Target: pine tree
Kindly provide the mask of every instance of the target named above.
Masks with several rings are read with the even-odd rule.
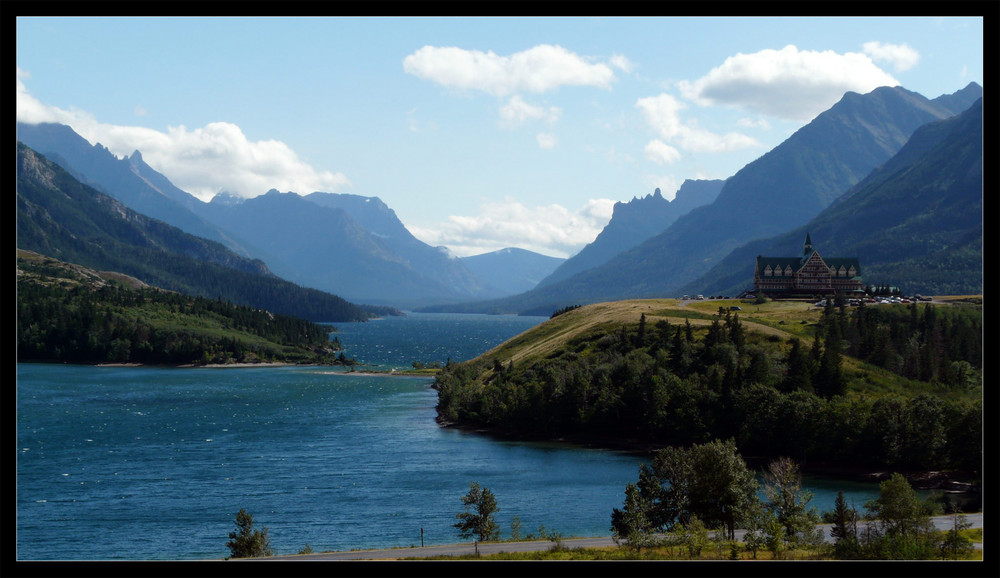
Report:
[[[844,394],[846,387],[842,369],[841,341],[839,327],[835,322],[827,327],[827,334],[815,382],[816,393],[827,399]]]
[[[267,527],[257,530],[253,528],[254,524],[253,516],[241,508],[236,515],[236,528],[229,535],[229,540],[225,546],[230,549],[232,558],[264,557],[272,555]]]
[[[840,559],[852,559],[859,556],[858,528],[859,514],[855,508],[847,506],[843,491],[839,491],[834,505],[832,525],[830,532],[831,537],[835,539],[834,548],[835,556]]]
[[[806,353],[802,348],[799,338],[791,338],[789,341],[791,345],[786,361],[787,368],[785,378],[782,382],[781,389],[787,393],[800,389],[808,391],[812,390],[812,374],[809,359]]]

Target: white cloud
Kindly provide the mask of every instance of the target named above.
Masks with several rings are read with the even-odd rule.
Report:
[[[88,113],[75,110],[68,111],[44,105],[30,95],[20,79],[28,76],[18,69],[17,96],[17,120],[26,123],[54,122],[65,124],[93,144],[100,143],[117,156],[124,157],[139,149],[144,161],[180,188],[206,201],[221,190],[251,198],[272,188],[306,194],[316,191],[335,192],[350,183],[343,174],[317,170],[301,160],[295,152],[284,143],[276,140],[249,141],[238,126],[224,122],[215,122],[194,130],[189,130],[183,126],[169,127],[166,133],[145,127],[121,126],[100,123]]]
[[[487,52],[451,47],[425,46],[404,58],[403,67],[405,72],[423,79],[432,81],[448,88],[479,91],[499,97],[521,92],[542,93],[564,86],[589,86],[608,89],[614,80],[614,71],[605,63],[590,63],[580,56],[559,46],[542,44],[509,56],[500,56],[491,51]]]
[[[770,129],[770,123],[766,119],[762,118],[753,119],[744,117],[737,121],[738,126],[746,128],[758,128],[766,130]]]
[[[555,135],[547,133],[540,133],[536,135],[536,139],[540,148],[545,149],[551,149],[555,147],[558,141],[557,137]]]
[[[645,148],[645,152],[646,158],[659,164],[672,164],[681,158],[680,152],[675,148],[658,139],[655,139],[647,144]]]
[[[509,124],[516,125],[523,123],[529,120],[535,120],[553,123],[557,121],[561,114],[561,109],[557,107],[552,107],[546,108],[529,104],[517,95],[513,95],[506,104],[501,107],[499,111],[501,118]]]
[[[859,53],[838,54],[832,51],[799,51],[793,44],[778,50],[769,49],[750,54],[740,54],[727,58],[723,63],[698,80],[679,82],[678,86],[685,97],[703,105],[722,105],[742,107],[770,116],[795,120],[809,120],[833,105],[848,91],[866,93],[880,86],[897,86],[898,81],[875,65],[869,56]]]
[[[44,105],[29,93],[22,79],[30,78],[30,73],[17,67],[16,72],[17,76],[16,85],[16,121],[31,124],[35,124],[48,122],[68,124],[70,120],[84,115],[78,111],[67,111],[54,107]]]
[[[896,71],[904,71],[910,69],[918,63],[920,56],[918,52],[906,44],[899,45],[887,44],[875,41],[863,43],[862,51],[874,60],[891,63]]]
[[[427,228],[407,225],[408,229],[418,238],[429,244],[447,246],[453,254],[460,256],[474,255],[509,247],[518,247],[552,256],[567,257],[594,240],[611,218],[615,201],[608,199],[591,199],[575,212],[557,204],[529,207],[508,197],[504,202],[483,203],[478,215],[473,216],[452,215],[443,222]]]
[[[754,138],[735,132],[719,135],[699,127],[696,121],[682,121],[680,112],[688,107],[671,95],[661,94],[657,96],[641,98],[636,102],[636,107],[640,109],[650,127],[669,143],[674,143],[686,150],[697,152],[723,152],[759,146],[759,142]],[[662,150],[665,143],[658,144],[651,143],[646,147],[647,159],[651,148]]]
[[[623,55],[615,54],[609,61],[610,64],[618,68],[624,72],[629,73],[635,68],[635,65],[627,58]]]

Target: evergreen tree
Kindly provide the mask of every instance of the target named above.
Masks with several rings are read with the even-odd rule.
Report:
[[[845,394],[846,384],[842,370],[842,364],[841,343],[839,325],[832,322],[827,328],[827,333],[815,383],[816,393],[825,398],[829,398]]]
[[[839,559],[853,559],[860,556],[860,547],[858,539],[858,528],[859,514],[854,507],[848,507],[842,491],[839,491],[837,496],[832,514],[832,526],[830,532],[831,537],[835,540],[834,545],[834,556]]]
[[[479,542],[495,540],[499,537],[499,527],[494,518],[495,513],[499,511],[494,494],[487,488],[481,487],[478,482],[472,482],[468,493],[461,498],[467,510],[456,515],[460,521],[452,525],[460,531],[460,535],[464,538],[476,537]]]
[[[257,530],[253,528],[254,524],[253,516],[241,508],[236,515],[236,528],[229,535],[229,540],[225,546],[230,549],[232,558],[264,557],[272,555],[267,527]]]
[[[811,391],[812,387],[812,373],[809,358],[805,351],[802,349],[800,339],[792,337],[789,341],[791,346],[786,361],[786,373],[784,379],[781,383],[781,390],[787,393],[800,389],[802,390]]]
[[[744,330],[740,322],[738,313],[731,316],[727,312],[726,321],[726,326],[728,330],[728,336],[729,342],[735,346],[738,352],[742,353],[743,352],[746,340]]]

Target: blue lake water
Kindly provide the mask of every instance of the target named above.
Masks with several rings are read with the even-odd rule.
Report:
[[[470,482],[477,481],[497,495],[498,520],[505,537],[516,514],[525,533],[535,533],[540,524],[565,536],[609,535],[611,509],[622,505],[625,484],[636,480],[641,457],[615,452],[505,441],[436,426],[436,395],[428,378],[349,374],[340,369],[315,367],[205,368],[101,367],[20,363],[17,368],[17,553],[18,560],[180,560],[226,557],[225,543],[240,507],[253,514],[257,526],[267,526],[275,553],[295,553],[308,544],[314,551],[416,546],[438,544],[463,541],[452,526]],[[404,317],[337,326],[348,355],[379,369],[408,368],[412,363],[469,359],[540,322],[543,318],[414,314]],[[860,505],[878,493],[875,485],[809,480],[819,510],[830,509],[839,488]]]

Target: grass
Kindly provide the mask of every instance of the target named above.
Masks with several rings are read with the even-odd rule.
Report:
[[[501,552],[494,554],[472,554],[457,556],[441,556],[402,558],[406,560],[430,560],[434,561],[455,560],[506,561],[708,561],[804,561],[836,560],[830,556],[830,547],[806,548],[780,551],[776,553],[766,550],[758,550],[755,554],[745,549],[745,544],[736,542],[737,550],[735,558],[731,557],[729,542],[724,542],[720,545],[713,543],[705,547],[699,555],[691,556],[685,548],[680,546],[662,546],[644,549],[640,552],[624,547],[582,548],[553,547],[548,549],[528,552]],[[972,529],[961,532],[973,542],[982,543],[982,529]],[[968,560],[983,561],[983,549],[976,549]]]
[[[767,335],[774,335],[784,340],[794,336],[812,340],[811,324],[819,320],[822,311],[809,304],[798,302],[770,302],[760,305],[750,305],[734,299],[681,302],[676,299],[649,299],[609,302],[584,306],[564,313],[521,334],[485,353],[483,357],[489,359],[497,357],[505,362],[511,360],[517,364],[534,359],[544,358],[564,349],[573,341],[590,334],[619,328],[624,325],[636,325],[644,313],[647,324],[652,325],[662,318],[673,324],[682,324],[688,321],[694,326],[703,326],[711,323],[721,307],[727,310],[733,305],[743,307],[744,311],[738,312],[741,321],[748,330]]]
[[[740,306],[743,311],[735,311],[748,333],[783,342],[782,348],[787,350],[787,341],[794,337],[800,339],[804,347],[810,347],[823,310],[810,302],[796,301],[770,301],[760,304],[747,303],[737,299],[721,299],[683,302],[676,299],[644,299],[601,303],[583,306],[561,314],[497,346],[479,357],[488,361],[497,358],[503,363],[511,361],[517,364],[545,358],[574,348],[574,343],[597,333],[617,330],[624,325],[636,326],[644,313],[648,327],[665,318],[673,325],[689,322],[695,327],[709,325],[721,309],[728,311],[733,306]],[[939,396],[959,398],[967,397],[970,393],[961,391],[942,391],[940,386],[910,380],[857,359],[844,356],[844,369],[854,387],[877,395],[931,393]],[[959,296],[943,300],[956,305],[974,301],[976,296]],[[927,303],[919,303],[917,307],[925,307]],[[894,305],[876,305],[880,307],[890,307]]]

